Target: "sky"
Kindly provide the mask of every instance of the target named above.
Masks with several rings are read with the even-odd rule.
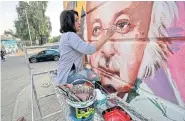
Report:
[[[4,32],[4,30],[6,30],[13,29],[11,30],[15,31],[15,29],[13,21],[17,19],[16,6],[18,5],[18,1],[0,1],[0,34],[1,36]],[[46,12],[46,15],[50,17],[51,25],[52,25],[52,29],[51,36],[57,36],[61,33],[59,31],[60,27],[60,23],[59,18],[60,14],[63,9],[63,2],[61,1],[50,1],[49,0],[48,5]]]

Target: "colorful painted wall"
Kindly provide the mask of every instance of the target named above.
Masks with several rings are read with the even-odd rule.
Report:
[[[86,41],[90,43],[97,41],[106,34],[106,29],[111,25],[116,25],[117,28],[115,33],[103,47],[99,51],[92,55],[88,56],[88,61],[93,67],[95,71],[101,75],[101,81],[104,86],[111,85],[120,93],[117,94],[130,104],[138,109],[146,115],[160,121],[167,120],[185,121],[185,13],[185,2],[181,1],[177,2],[170,1],[168,2],[158,1],[142,2],[137,1],[133,2],[129,1],[110,2],[112,1],[104,2],[89,1],[87,2],[68,1],[63,3],[65,9],[76,9],[82,17],[81,20],[81,33]]]
[[[6,54],[12,54],[18,52],[18,48],[17,44],[15,40],[2,40],[1,42],[4,47],[4,48],[6,52]]]

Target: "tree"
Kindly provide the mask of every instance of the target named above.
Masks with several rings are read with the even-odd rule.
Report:
[[[49,39],[49,43],[53,43],[58,42],[60,41],[60,37],[62,36],[58,35],[60,36],[55,36]]]
[[[39,40],[39,43],[42,44],[44,43],[43,40],[48,38],[50,36],[51,28],[52,30],[51,25],[50,18],[45,15],[46,10],[48,2],[46,1],[29,1],[31,2],[20,1],[18,6],[16,8],[18,16],[18,20],[15,20],[14,23],[16,29],[16,33],[17,37],[21,38],[21,40],[23,40],[30,41],[29,30],[30,29],[31,40],[32,38],[33,43],[37,40]],[[28,28],[28,24],[26,23],[29,23],[29,29]]]

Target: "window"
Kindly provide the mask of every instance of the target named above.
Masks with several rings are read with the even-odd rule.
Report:
[[[56,52],[52,50],[48,50],[47,49],[46,54],[52,54]]]
[[[45,51],[42,51],[38,53],[38,55],[42,55],[46,53]]]

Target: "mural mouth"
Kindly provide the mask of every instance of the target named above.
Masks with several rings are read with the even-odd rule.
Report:
[[[98,66],[99,70],[101,73],[102,74],[110,78],[111,77],[115,77],[120,78],[120,72],[116,70],[110,68],[99,66],[99,68]]]

